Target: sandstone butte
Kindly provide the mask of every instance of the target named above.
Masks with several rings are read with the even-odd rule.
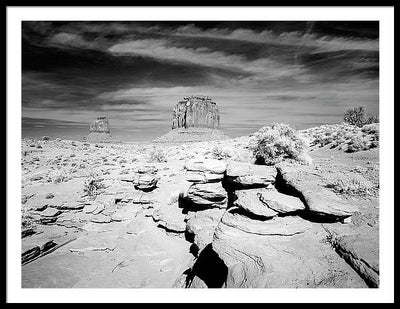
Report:
[[[210,97],[201,95],[191,95],[193,96],[184,97],[183,101],[181,101],[177,104],[173,110],[172,129],[181,128],[186,128],[195,127],[215,129],[219,128],[220,121],[220,117],[218,109],[216,103],[212,101]]]
[[[100,116],[95,120],[94,120],[92,124],[90,124],[89,134],[86,138],[87,141],[92,142],[112,142],[113,140],[110,131],[110,127],[108,118],[105,116]]]

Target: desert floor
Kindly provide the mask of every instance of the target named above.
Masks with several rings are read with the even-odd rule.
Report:
[[[185,229],[184,221],[191,213],[180,208],[177,197],[186,185],[184,164],[188,160],[198,158],[215,158],[217,149],[222,149],[226,155],[222,160],[229,162],[253,162],[252,153],[246,146],[246,137],[226,140],[180,144],[168,143],[110,143],[98,144],[67,140],[22,140],[22,251],[23,255],[22,278],[22,288],[159,288],[182,287],[211,287],[220,279],[210,280],[208,272],[222,272],[220,261],[207,255],[203,264],[196,263],[200,259],[193,251],[193,241]],[[378,249],[379,221],[379,148],[350,153],[327,147],[312,147],[310,152],[313,162],[311,168],[323,185],[338,179],[361,179],[367,190],[362,195],[349,192],[335,192],[345,201],[357,207],[357,211],[345,222],[332,222],[307,218],[310,227],[306,232],[284,237],[272,236],[268,241],[270,256],[264,255],[263,279],[249,275],[253,266],[244,260],[243,276],[250,276],[247,287],[347,287],[364,288],[373,286],[379,273]],[[155,167],[155,174],[158,178],[156,189],[147,192],[134,187],[135,179],[139,169]],[[96,179],[100,185],[96,192],[88,194],[84,189],[88,179]],[[228,274],[224,273],[221,286],[232,287],[237,283],[226,283],[227,277],[235,278],[234,268],[229,267]],[[189,273],[203,280],[188,286],[187,277]],[[160,221],[157,215],[169,206],[167,219]],[[314,184],[310,182],[310,191]],[[230,246],[229,240],[224,246]]]

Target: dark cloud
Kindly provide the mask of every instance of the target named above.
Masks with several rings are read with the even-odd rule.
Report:
[[[164,22],[39,22],[22,22],[22,96],[23,128],[32,127],[65,127],[79,129],[78,123],[89,123],[99,114],[108,114],[117,130],[145,134],[137,125],[153,132],[169,128],[172,106],[184,96],[196,93],[208,94],[216,100],[221,110],[223,127],[234,135],[250,133],[256,126],[278,121],[287,121],[294,125],[305,126],[322,121],[329,122],[340,122],[343,109],[363,101],[370,113],[378,113],[379,43],[379,22],[346,22],[340,21],[318,22],[230,22],[218,21],[196,22],[192,21]],[[32,119],[40,119],[36,124]]]

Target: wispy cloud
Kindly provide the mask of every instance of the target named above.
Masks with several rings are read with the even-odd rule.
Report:
[[[255,23],[191,22],[23,22],[23,33],[22,112],[24,117],[46,119],[62,123],[66,121],[89,124],[98,115],[107,114],[113,127],[135,133],[145,129],[159,135],[160,130],[169,130],[173,106],[185,96],[193,94],[207,94],[216,101],[221,112],[221,126],[235,135],[250,133],[255,127],[276,121],[284,121],[303,126],[323,122],[341,121],[341,115],[346,108],[355,105],[365,105],[369,113],[378,113],[379,63],[379,40],[376,36],[362,37],[368,30],[363,29],[357,36],[357,25],[351,27],[351,31],[345,31],[346,25],[336,22],[319,26],[318,22],[285,24],[278,22]],[[377,33],[377,24],[370,26],[372,33]],[[35,125],[46,126],[46,121]]]
[[[302,46],[310,46],[315,48],[314,53],[321,52],[343,50],[352,50],[356,49],[376,51],[379,50],[379,43],[378,39],[361,39],[359,38],[331,36],[326,35],[322,36],[314,33],[305,33],[297,31],[289,32],[284,32],[277,34],[270,30],[256,31],[249,29],[245,29],[241,28],[232,30],[227,28],[223,29],[217,28],[207,29],[206,31],[199,28],[192,24],[181,26],[170,34],[177,35],[199,37],[208,37],[226,40],[237,40],[249,42],[254,42],[266,44],[278,44]]]

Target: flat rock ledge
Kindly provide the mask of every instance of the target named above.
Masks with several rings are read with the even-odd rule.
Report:
[[[321,184],[321,177],[310,170],[303,166],[300,168],[286,164],[280,164],[276,167],[278,172],[276,177],[277,187],[281,189],[279,190],[300,198],[305,205],[307,210],[317,215],[340,219],[343,219],[351,216],[357,209],[355,206],[349,203]]]

